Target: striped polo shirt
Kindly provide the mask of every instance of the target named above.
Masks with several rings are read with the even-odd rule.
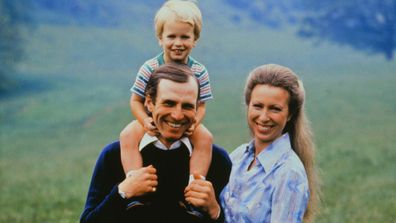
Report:
[[[145,62],[140,68],[137,74],[134,84],[131,88],[130,91],[144,98],[145,96],[144,94],[147,83],[151,75],[156,68],[165,63],[163,57],[163,53],[160,54],[153,58]],[[199,82],[200,88],[200,94],[199,101],[204,102],[213,98],[211,89],[210,85],[209,76],[208,72],[204,65],[200,63],[193,58],[189,56],[188,59],[187,64],[191,69],[197,78]]]

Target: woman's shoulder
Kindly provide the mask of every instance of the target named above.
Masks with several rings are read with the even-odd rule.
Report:
[[[292,149],[288,153],[284,154],[284,156],[278,161],[277,166],[278,174],[283,175],[285,175],[292,178],[307,178],[305,169],[303,164],[297,155]]]

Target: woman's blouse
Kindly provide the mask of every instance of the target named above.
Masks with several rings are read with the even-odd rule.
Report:
[[[257,156],[255,165],[248,169],[254,158],[254,141],[240,146],[234,151],[230,155],[233,164],[229,182],[221,194],[221,202],[224,212],[226,222],[250,222],[254,223],[269,222],[302,222],[309,198],[309,190],[307,176],[303,165],[296,153],[291,149],[290,139],[288,134],[284,134],[261,152]]]

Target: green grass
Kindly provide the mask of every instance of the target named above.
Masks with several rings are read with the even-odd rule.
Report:
[[[396,192],[393,188],[396,184],[396,166],[392,160],[396,159],[396,154],[392,146],[395,142],[394,136],[396,120],[394,98],[395,90],[393,86],[396,79],[391,73],[380,73],[375,67],[366,69],[377,72],[375,76],[370,74],[362,73],[359,78],[333,78],[326,80],[326,84],[318,82],[313,83],[317,93],[311,95],[309,110],[313,120],[319,153],[319,163],[323,173],[323,189],[324,193],[322,215],[319,222],[392,222],[395,216],[394,212]]]
[[[152,35],[150,29],[138,31],[146,35],[136,35],[136,30],[40,26],[31,36],[27,46],[27,57],[15,78],[20,81],[20,86],[15,92],[1,98],[0,117],[1,144],[0,153],[0,222],[76,222],[82,211],[93,167],[101,148],[116,139],[120,131],[131,118],[128,106],[128,88],[139,65],[146,59],[158,53],[159,49],[153,37],[145,41],[144,36]],[[227,26],[221,33],[209,25],[193,54],[210,69],[215,100],[209,102],[205,123],[215,136],[215,142],[231,152],[235,147],[249,140],[242,95],[246,75],[255,66],[265,63],[280,63],[291,67],[302,77],[307,90],[307,110],[314,129],[318,149],[317,160],[322,172],[323,189],[323,202],[318,222],[392,222],[396,217],[396,165],[395,134],[396,130],[395,76],[396,62],[386,62],[379,56],[368,57],[350,49],[324,44],[316,48],[310,43],[293,37],[291,29],[273,32],[267,30]]]

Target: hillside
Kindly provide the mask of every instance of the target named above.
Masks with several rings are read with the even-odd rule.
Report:
[[[58,0],[35,0],[32,15],[34,25],[33,29],[25,31],[26,40],[24,45],[25,55],[17,68],[17,72],[13,77],[20,83],[10,94],[0,98],[0,181],[0,222],[76,222],[82,211],[93,167],[100,150],[107,144],[118,139],[119,132],[132,118],[128,107],[129,89],[138,68],[145,60],[157,54],[160,50],[153,31],[152,17],[162,1]],[[394,101],[396,77],[396,62],[387,60],[380,54],[370,55],[348,46],[302,38],[296,35],[296,26],[284,26],[273,29],[252,20],[248,13],[233,7],[225,1],[200,0],[200,4],[204,17],[204,30],[197,46],[193,51],[193,57],[205,64],[210,72],[215,99],[208,103],[208,110],[204,122],[215,137],[215,142],[231,152],[239,145],[249,140],[245,110],[242,100],[242,93],[246,76],[252,68],[265,63],[277,63],[291,67],[303,79],[307,92],[307,112],[313,126],[317,148],[317,163],[321,170],[323,185],[323,203],[317,223],[337,222],[393,222],[395,218],[396,156],[394,132],[396,132],[396,105]]]

